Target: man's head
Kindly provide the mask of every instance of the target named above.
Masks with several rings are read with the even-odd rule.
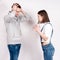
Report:
[[[16,11],[17,8],[20,8],[21,10],[21,6],[17,3],[13,3],[12,7],[12,11]]]
[[[13,3],[12,7],[12,11],[13,11],[17,12],[15,13],[17,17],[21,11],[22,10],[20,5],[17,3]]]

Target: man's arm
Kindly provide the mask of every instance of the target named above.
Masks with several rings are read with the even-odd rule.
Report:
[[[32,18],[29,14],[24,12],[25,13],[20,13],[19,16],[20,21],[25,22],[23,21],[27,21],[29,24],[33,24],[34,22]]]
[[[13,19],[14,17],[15,19],[15,12],[10,12],[12,13],[8,13],[5,17],[4,15],[4,21],[7,23],[11,22]]]

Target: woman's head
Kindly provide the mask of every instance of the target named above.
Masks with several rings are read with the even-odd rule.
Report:
[[[39,11],[38,12],[38,23],[41,23],[50,22],[47,12],[45,10],[41,10]]]
[[[17,3],[13,3],[12,8],[13,11],[16,11],[17,8],[20,8],[21,10],[21,6]]]

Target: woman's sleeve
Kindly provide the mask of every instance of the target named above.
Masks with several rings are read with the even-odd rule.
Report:
[[[52,26],[49,24],[47,24],[44,28],[44,33],[46,36],[47,38],[48,36],[48,42],[51,38],[52,30]]]

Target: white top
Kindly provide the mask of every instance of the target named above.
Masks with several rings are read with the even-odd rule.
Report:
[[[50,43],[51,35],[52,34],[52,30],[53,28],[52,28],[52,25],[48,23],[42,23],[42,24],[40,24],[40,32],[42,28],[43,28],[42,32],[48,37],[48,40],[45,41],[44,39],[41,40],[41,42],[46,42],[46,43]],[[43,28],[43,26],[45,27]],[[46,25],[45,25],[46,24]],[[45,25],[45,26],[44,25]]]

